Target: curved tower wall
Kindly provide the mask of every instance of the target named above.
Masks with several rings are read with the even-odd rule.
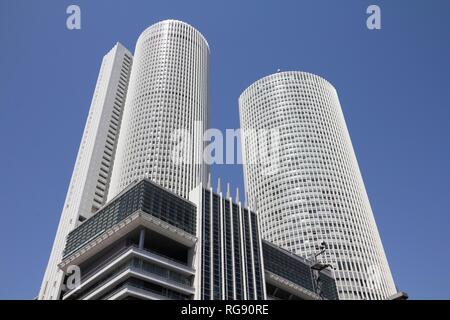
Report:
[[[239,99],[241,128],[244,132],[250,129],[278,129],[278,148],[276,152],[261,152],[263,141],[256,135],[243,135],[244,181],[250,207],[255,208],[260,215],[263,238],[302,256],[311,257],[318,251],[321,243],[326,242],[328,249],[319,259],[334,266],[340,299],[383,299],[396,292],[395,287],[349,135],[336,91],[330,83],[318,76],[302,72],[280,72],[258,80],[243,92]],[[265,171],[268,163],[273,170]]]
[[[136,44],[135,55],[121,129],[108,199],[112,198],[132,182],[145,177],[187,199],[192,189],[205,179],[209,168],[202,164],[203,140],[203,131],[208,128],[208,107],[209,103],[208,86],[209,47],[204,37],[193,27],[183,22],[174,20],[167,20],[152,25],[141,34]],[[182,150],[183,161],[174,160],[174,150]],[[186,139],[176,133],[186,129],[190,136]]]

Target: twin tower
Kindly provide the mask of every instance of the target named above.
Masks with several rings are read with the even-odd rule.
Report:
[[[263,238],[301,256],[312,257],[325,244],[326,250],[318,259],[334,267],[339,299],[384,299],[396,292],[394,284],[335,89],[329,82],[315,75],[302,72],[279,72],[257,81],[244,91],[239,98],[241,130],[277,130],[277,152],[260,153],[261,144],[268,142],[257,135],[242,136],[245,187],[248,205],[258,212]],[[201,183],[205,186],[210,168],[201,161],[205,144],[202,133],[209,128],[209,46],[202,34],[186,23],[174,20],[167,20],[152,25],[141,34],[136,44],[134,56],[118,42],[103,59],[90,109],[51,254],[39,294],[38,299],[58,299],[65,274],[57,267],[61,261],[68,234],[96,212],[134,181],[146,178],[184,198]],[[173,138],[173,132],[180,129],[192,132],[192,139],[185,147],[185,154],[190,159],[181,163],[173,161],[173,151],[177,143]],[[268,163],[276,163],[276,170],[268,174],[265,169]]]

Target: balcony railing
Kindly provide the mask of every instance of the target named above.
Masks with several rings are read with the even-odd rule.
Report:
[[[102,300],[107,300],[112,297],[116,294],[124,289],[135,289],[141,291],[145,294],[146,293],[152,293],[162,298],[160,299],[173,300],[187,300],[189,299],[181,294],[178,294],[170,292],[163,292],[148,288],[148,287],[141,286],[134,284],[124,284],[117,289],[103,297]]]
[[[187,291],[193,290],[191,280],[185,279],[187,281],[180,281],[180,279],[174,278],[169,275],[170,274],[166,274],[159,272],[153,272],[154,270],[150,271],[143,268],[137,267],[133,265],[133,261],[131,260],[115,269],[113,274],[96,284],[95,287],[90,290],[79,299],[82,300],[90,295],[105,284],[115,278],[125,270],[151,276],[161,281],[165,282],[170,281],[169,283],[182,288]]]
[[[158,252],[152,250],[141,248],[135,245],[132,245],[121,248],[115,252],[105,259],[98,265],[93,268],[86,273],[82,275],[81,280],[81,284],[85,283],[89,279],[103,269],[109,264],[121,256],[128,251],[135,250],[136,252],[140,252],[149,253],[156,256],[159,259],[169,264],[174,265],[183,269],[187,269],[193,273],[194,269],[191,268],[181,261],[161,254]],[[191,286],[190,281],[181,281],[182,277],[170,276],[171,275],[177,275],[166,268],[160,267],[168,272],[166,274],[162,273],[158,273],[154,267],[154,272],[149,272],[171,280],[179,283],[186,286]],[[119,273],[123,270],[130,266],[127,264],[133,261],[128,261],[123,267],[115,268],[112,270],[114,274],[113,276],[117,275]],[[110,280],[113,277],[108,277],[99,283],[97,283],[96,288]],[[78,288],[74,288],[66,292],[63,296],[66,296]]]

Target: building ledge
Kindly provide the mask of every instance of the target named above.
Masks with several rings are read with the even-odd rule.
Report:
[[[266,282],[286,291],[305,300],[321,300],[321,297],[315,293],[293,282],[266,270],[265,275]]]
[[[138,210],[110,228],[100,233],[81,246],[64,257],[62,261],[58,266],[61,270],[66,271],[68,266],[73,265],[79,265],[84,261],[101,251],[125,235],[137,228],[142,226],[163,235],[188,247],[193,247],[198,239],[195,236],[145,212],[141,210]]]
[[[195,269],[192,268],[174,260],[164,257],[152,252],[147,251],[144,249],[140,249],[135,246],[132,246],[118,252],[118,254],[114,255],[111,260],[95,269],[82,276],[81,282],[80,286],[65,293],[64,297],[66,298],[71,296],[78,291],[91,283],[95,283],[97,279],[110,270],[113,269],[123,262],[134,257],[141,258],[152,263],[159,265],[173,271],[189,276],[195,275]]]
[[[133,297],[146,300],[174,300],[170,298],[144,289],[138,288],[132,285],[125,285],[104,299],[107,300],[121,300],[127,297]]]

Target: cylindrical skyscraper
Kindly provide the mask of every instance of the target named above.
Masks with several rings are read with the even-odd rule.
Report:
[[[152,25],[141,34],[136,44],[134,64],[131,73],[129,88],[126,102],[108,199],[112,198],[132,182],[145,177],[166,188],[186,198],[191,190],[206,178],[208,168],[202,161],[204,143],[203,132],[208,126],[208,110],[209,104],[208,83],[209,47],[206,40],[199,31],[186,23],[174,20],[167,20]],[[184,160],[175,162],[174,155],[182,145]],[[183,131],[189,132],[189,137],[181,137],[177,132]]]
[[[383,299],[397,292],[395,287],[354,152],[336,91],[330,83],[318,76],[302,72],[281,72],[259,79],[242,93],[239,100],[243,150],[245,186],[250,206],[256,209],[260,216],[263,238],[302,256],[313,257],[320,249],[321,244],[325,241],[327,249],[317,258],[323,262],[329,263],[334,267],[340,299]],[[268,152],[261,152],[264,143],[258,134],[245,134],[250,130],[278,130],[277,146]],[[272,169],[266,172],[267,163]]]

